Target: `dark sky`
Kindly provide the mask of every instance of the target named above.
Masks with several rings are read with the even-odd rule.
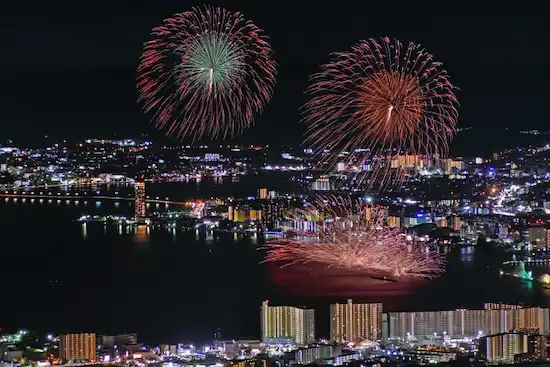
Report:
[[[388,36],[421,43],[443,63],[460,89],[460,126],[499,127],[544,127],[548,125],[546,107],[549,96],[548,39],[550,28],[546,25],[543,12],[534,8],[522,14],[518,9],[466,7],[430,7],[424,2],[415,2],[405,8],[397,2],[351,1],[228,1],[210,2],[242,13],[266,31],[271,38],[276,58],[280,65],[275,97],[258,119],[256,127],[245,134],[244,139],[280,143],[288,141],[299,142],[303,129],[298,124],[299,116],[297,111],[303,100],[302,94],[309,74],[328,59],[329,53],[346,49],[359,40],[371,37]],[[142,132],[154,133],[155,129],[141,113],[135,102],[135,73],[143,43],[148,38],[150,30],[167,16],[198,4],[185,1],[42,1],[19,0],[3,4],[0,13],[0,35],[2,48],[0,92],[2,96],[2,138],[37,138],[47,134],[58,137],[86,137],[116,133],[135,136]]]

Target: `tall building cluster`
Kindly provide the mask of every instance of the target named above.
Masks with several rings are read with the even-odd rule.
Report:
[[[262,341],[266,341],[272,339],[290,339],[295,343],[301,345],[306,345],[315,342],[315,327],[314,310],[288,306],[270,306],[267,300],[262,303],[261,314]]]
[[[334,186],[329,177],[323,176],[314,181],[311,185],[311,190],[314,191],[330,191],[334,189]]]
[[[227,212],[223,214],[230,221],[238,223],[254,222],[261,225],[266,228],[273,228],[278,220],[283,218],[285,213],[290,207],[290,201],[285,198],[277,198],[278,194],[274,191],[270,191],[266,188],[262,188],[258,190],[258,197],[254,200],[229,200],[227,204]]]
[[[340,343],[344,342],[359,343],[366,340],[372,341],[381,340],[403,340],[422,339],[437,336],[444,338],[459,339],[464,338],[477,339],[483,336],[501,334],[511,332],[550,333],[550,308],[524,307],[516,305],[486,304],[484,309],[476,310],[461,309],[448,311],[396,312],[383,313],[383,305],[379,303],[356,303],[349,300],[345,303],[330,304],[330,340]],[[315,341],[314,326],[314,310],[285,306],[271,306],[265,300],[262,304],[262,313],[261,324],[263,341],[281,338],[290,339],[297,344],[304,345]]]
[[[446,335],[452,338],[459,337],[469,337],[474,338],[484,335],[501,333],[513,330],[539,330],[543,332],[550,332],[550,308],[531,307],[529,308],[504,308],[498,309],[488,308],[481,310],[468,310],[464,309],[449,311],[413,312],[392,312],[387,314],[387,320],[389,329],[388,338],[393,339],[405,339],[413,337],[422,337],[434,335]]]
[[[330,306],[331,328],[331,339],[340,342],[354,342],[366,339],[371,340],[379,340],[382,336],[382,303],[362,304],[353,303],[351,299],[344,304],[333,304]]]
[[[69,334],[61,334],[59,337],[59,358],[66,361],[88,361],[103,360],[106,355],[112,355],[121,352],[132,353],[139,349],[137,334],[107,335],[97,335],[94,333],[73,333]]]
[[[519,363],[523,363],[544,360],[548,360],[547,343],[547,336],[534,332],[529,333],[525,332],[514,331],[514,332],[501,333],[485,336],[480,339],[479,345],[480,355],[490,364]]]
[[[330,305],[331,319],[331,339],[339,342],[356,342],[366,340],[379,340],[382,335],[382,303],[358,304],[349,299],[347,303]],[[274,339],[289,339],[299,345],[306,345],[315,341],[315,315],[313,309],[306,309],[288,306],[270,306],[267,300],[262,303],[261,317],[262,341],[268,341]]]

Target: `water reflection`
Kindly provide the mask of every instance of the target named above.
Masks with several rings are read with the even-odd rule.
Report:
[[[149,243],[152,229],[146,225],[140,225],[136,226],[119,224],[113,225],[98,223],[82,223],[81,228],[81,235],[83,239],[90,239],[89,232],[98,234],[98,230],[103,234],[100,236],[110,236],[114,235],[121,236],[130,236],[136,244],[145,244]],[[170,233],[174,238],[178,232],[175,228],[170,228],[168,229],[159,229],[158,232],[165,232]]]
[[[231,232],[193,229],[193,230],[168,226],[157,226],[139,225],[120,223],[105,223],[93,222],[82,223],[81,227],[81,235],[83,239],[90,239],[90,233],[101,234],[101,236],[110,237],[116,236],[121,237],[132,238],[132,242],[136,243],[145,244],[151,242],[151,236],[160,236],[169,235],[171,243],[181,239],[192,240],[192,242],[202,243],[207,247],[224,243],[238,243],[244,241],[256,248],[262,246],[265,242],[265,237],[263,234],[243,232]]]
[[[144,225],[138,225],[135,229],[134,240],[136,244],[141,245],[148,245],[150,241],[150,235],[149,237],[150,232],[150,228],[148,226]]]
[[[98,223],[81,224],[74,221],[83,213],[97,214],[114,211],[114,202],[104,201],[100,209],[95,209],[95,198],[87,198],[88,206],[83,206],[84,198],[80,196],[81,206],[66,205],[64,196],[60,207],[46,204],[48,197],[40,206],[38,198],[32,206],[28,198],[26,204],[0,201],[5,213],[3,219],[7,228],[3,251],[7,252],[7,264],[15,264],[9,270],[22,277],[29,271],[20,268],[18,262],[21,256],[26,256],[25,261],[35,261],[32,254],[56,251],[66,254],[69,263],[78,264],[68,270],[62,269],[61,281],[89,281],[89,287],[99,287],[96,274],[99,268],[106,275],[120,280],[120,286],[135,287],[136,295],[161,284],[168,293],[190,279],[217,279],[221,275],[229,279],[247,279],[247,282],[209,282],[209,287],[220,297],[231,301],[239,294],[238,303],[223,303],[223,312],[238,312],[236,317],[246,319],[262,300],[269,299],[274,303],[297,305],[320,304],[323,310],[329,309],[326,304],[351,297],[366,302],[384,301],[390,311],[439,310],[462,308],[480,308],[484,302],[499,302],[547,305],[550,290],[543,289],[537,284],[523,284],[513,277],[499,277],[498,272],[501,260],[494,261],[497,265],[487,266],[494,254],[485,255],[481,249],[473,247],[469,248],[447,247],[441,249],[448,259],[447,272],[438,279],[420,284],[380,284],[361,274],[326,274],[320,276],[289,274],[262,264],[263,253],[256,249],[262,245],[262,236],[247,236],[236,233],[207,233],[199,231],[184,232],[176,228],[158,229],[137,228],[122,225],[122,232],[118,223],[106,226]],[[167,313],[172,319],[182,312],[178,310],[173,314],[168,313],[163,303],[156,305],[137,302],[139,312]],[[190,282],[188,293],[197,294],[204,290],[203,282]],[[121,199],[120,215],[132,215],[132,203],[124,204]],[[34,230],[21,230],[16,224],[28,221]],[[66,293],[72,297],[76,297],[72,290],[78,287],[67,286]],[[126,304],[120,303],[114,306],[123,310]],[[255,321],[251,327],[254,332],[258,326]],[[546,271],[542,266],[532,271]],[[378,299],[386,293],[388,299]],[[212,312],[220,312],[213,305]],[[182,258],[186,265],[182,267]]]
[[[404,295],[412,293],[418,288],[426,284],[426,280],[415,278],[405,278],[398,281],[392,281],[381,278],[375,278],[368,272],[329,268],[322,264],[315,264],[311,263],[297,266],[293,265],[282,267],[278,264],[270,263],[267,266],[271,278],[279,287],[291,293],[309,296],[341,296],[350,297],[379,295],[388,296]]]
[[[471,246],[466,246],[468,247],[461,247],[460,250],[461,255],[460,257],[460,261],[464,263],[472,263],[474,260],[475,247]]]

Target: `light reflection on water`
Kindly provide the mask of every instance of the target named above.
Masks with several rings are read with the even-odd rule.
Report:
[[[131,216],[133,212],[133,202],[124,200],[112,201],[102,199],[100,207],[96,207],[96,198],[80,195],[66,204],[68,197],[54,198],[29,198],[23,203],[21,199],[0,200],[0,218],[3,226],[0,241],[3,263],[0,274],[5,279],[15,279],[22,284],[32,286],[32,298],[49,300],[52,295],[62,295],[63,308],[59,302],[44,302],[38,309],[35,302],[9,302],[3,305],[2,311],[13,316],[1,326],[17,328],[25,319],[25,325],[42,330],[67,330],[72,329],[101,330],[116,332],[127,330],[142,332],[155,340],[210,339],[213,331],[220,328],[228,335],[254,335],[258,333],[257,309],[262,300],[275,297],[277,291],[267,277],[261,264],[262,254],[252,242],[253,237],[241,237],[228,233],[215,237],[210,234],[176,231],[169,229],[137,233],[123,226],[121,234],[118,224],[107,226],[89,222],[85,227],[75,220],[84,214],[108,214]],[[151,189],[151,196],[170,197],[178,201],[199,196],[194,182],[184,193],[181,185],[168,185]],[[235,186],[218,185],[217,193],[224,191],[243,197]],[[66,309],[74,309],[90,317],[67,318]],[[281,299],[276,302],[294,304],[292,299]],[[256,188],[246,191],[244,195],[255,195]],[[207,302],[194,302],[205,297]]]
[[[145,225],[138,225],[108,224],[93,222],[88,223],[82,223],[81,228],[81,235],[83,240],[89,239],[89,231],[91,230],[97,234],[98,230],[102,232],[102,236],[113,236],[130,237],[137,244],[144,245],[149,243],[153,234],[167,233],[171,235],[172,241],[176,241],[178,237],[187,238],[191,236],[196,240],[207,245],[212,245],[220,243],[221,239],[230,236],[233,242],[239,242],[245,238],[251,245],[256,246],[262,243],[261,235],[254,233],[215,233],[212,231],[200,231],[196,229],[186,231],[175,228],[155,228]],[[92,239],[97,241],[97,238]]]
[[[466,247],[461,247],[460,250],[461,255],[460,258],[461,262],[466,263],[471,263],[474,261],[475,247],[473,246],[468,246]]]
[[[449,300],[450,307],[467,306],[469,302],[464,302],[461,298],[489,301],[507,300],[508,295],[523,299],[538,298],[541,292],[545,299],[550,292],[536,284],[518,282],[514,279],[501,279],[490,269],[484,269],[485,274],[479,275],[476,250],[475,246],[458,248],[443,246],[438,250],[448,258],[448,273],[441,278],[427,285],[431,288],[435,290],[426,291],[426,297],[434,293],[441,294]],[[236,233],[225,234],[225,239],[221,240],[211,233],[202,233],[197,231],[185,232],[172,228],[161,229],[137,228],[115,224],[106,226],[96,223],[90,223],[85,226],[80,225],[78,236],[83,242],[94,245],[100,242],[110,243],[119,241],[132,243],[134,247],[142,251],[151,251],[167,243],[177,243],[187,247],[192,243],[200,243],[209,254],[220,250],[215,247],[222,245],[226,247],[235,248],[232,244],[242,241],[244,236]],[[92,197],[85,199],[82,196],[58,199],[6,198],[1,202],[2,206],[19,208],[33,214],[35,208],[48,217],[52,211],[71,213],[65,217],[67,221],[73,221],[83,214],[98,214],[133,215],[133,201],[96,200]],[[532,269],[535,276],[550,272],[549,266],[537,265]],[[168,206],[147,203],[148,210],[162,211],[167,210]],[[246,241],[254,248],[261,243],[256,236],[247,236]],[[467,293],[477,294],[471,296]]]

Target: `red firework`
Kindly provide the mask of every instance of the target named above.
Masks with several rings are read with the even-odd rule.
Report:
[[[411,155],[430,161],[448,154],[449,143],[455,132],[458,102],[449,76],[440,63],[433,60],[433,56],[418,45],[411,43],[406,47],[399,41],[385,38],[380,41],[375,40],[361,41],[349,51],[335,54],[331,62],[322,66],[321,71],[311,77],[311,84],[305,93],[310,97],[303,109],[305,121],[308,125],[305,142],[325,154],[324,161],[332,166],[341,159],[358,166],[370,165],[371,177],[381,186],[394,182],[401,182],[403,175],[403,163],[398,156]]]
[[[385,216],[379,211],[374,211],[369,207],[355,204],[351,201],[330,199],[318,201],[316,205],[309,208],[300,215],[314,216],[321,212],[327,216],[323,222],[319,222],[316,230],[311,233],[298,233],[306,239],[281,239],[272,241],[268,244],[265,262],[277,262],[283,267],[299,264],[322,264],[326,267],[361,272],[374,278],[401,281],[413,278],[428,279],[436,277],[443,272],[444,258],[425,244],[409,239],[401,229],[384,226]]]
[[[196,139],[206,136],[213,138],[225,138],[237,135],[253,124],[255,115],[260,112],[272,97],[276,74],[276,63],[272,58],[273,52],[262,30],[239,14],[220,8],[205,7],[174,15],[152,30],[152,39],[145,43],[138,71],[138,101],[143,103],[144,112],[152,114],[152,120],[159,128],[167,128],[167,133],[182,139],[188,137]]]

